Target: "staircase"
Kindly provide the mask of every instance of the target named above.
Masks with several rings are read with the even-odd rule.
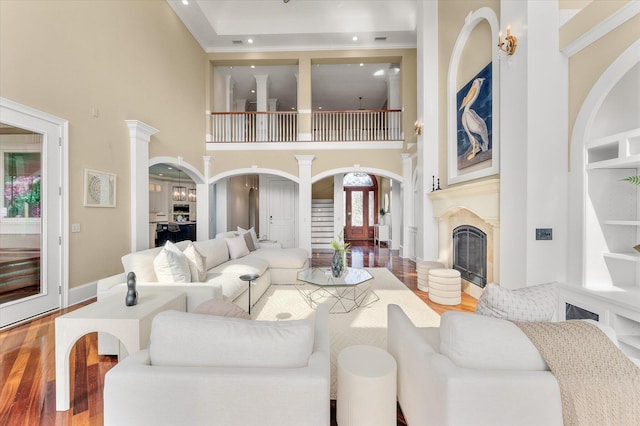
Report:
[[[319,249],[331,249],[330,243],[334,236],[334,207],[332,199],[312,199],[311,234],[312,250]]]

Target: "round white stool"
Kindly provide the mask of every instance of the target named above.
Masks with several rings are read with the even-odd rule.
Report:
[[[337,388],[336,419],[339,426],[388,426],[397,424],[396,384],[397,380],[397,368],[395,359],[388,353],[381,348],[365,345],[356,345],[345,348],[339,353],[337,363]]]
[[[461,281],[460,272],[454,269],[429,269],[429,299],[434,302],[443,305],[456,305],[461,303]]]
[[[428,274],[430,269],[444,268],[444,264],[440,262],[434,261],[424,261],[416,263],[417,281],[417,285],[418,289],[427,292],[429,291]]]

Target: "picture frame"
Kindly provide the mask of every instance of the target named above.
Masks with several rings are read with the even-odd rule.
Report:
[[[95,207],[112,208],[116,207],[116,175],[111,173],[84,168],[84,207]]]

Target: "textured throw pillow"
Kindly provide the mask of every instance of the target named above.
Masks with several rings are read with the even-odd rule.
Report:
[[[189,242],[187,247],[183,252],[186,256],[191,274],[191,282],[205,282],[207,273],[206,264],[206,257],[201,254],[193,244],[192,242]]]
[[[256,232],[255,231],[253,227],[252,227],[248,230],[244,229],[240,227],[237,227],[237,232],[240,234],[248,233],[250,234],[253,241],[254,246],[257,248],[259,247],[259,243]]]
[[[256,249],[252,238],[250,233],[249,232],[245,232],[247,233],[242,234],[245,240],[245,242],[249,251],[255,251]]]
[[[171,283],[172,282],[191,282],[191,273],[187,258],[183,252],[171,242],[167,241],[164,247],[156,257],[153,263],[156,276],[159,282]]]
[[[557,306],[556,293],[556,287],[555,282],[512,290],[508,289],[495,284],[488,284],[479,299],[476,308],[475,313],[481,315],[515,321],[552,321]]]
[[[249,315],[236,304],[222,299],[210,299],[197,306],[193,312],[194,313],[213,315],[246,319],[251,319]]]
[[[237,259],[245,256],[250,253],[249,249],[248,249],[244,238],[241,234],[240,236],[231,238],[225,238],[225,240],[229,249],[229,254],[231,259]]]

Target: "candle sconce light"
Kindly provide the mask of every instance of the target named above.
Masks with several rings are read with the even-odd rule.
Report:
[[[517,46],[517,38],[511,34],[511,30],[510,26],[507,26],[506,31],[506,37],[503,39],[501,30],[499,33],[499,37],[498,46],[499,50],[505,53],[510,56],[514,54],[516,50]]]

